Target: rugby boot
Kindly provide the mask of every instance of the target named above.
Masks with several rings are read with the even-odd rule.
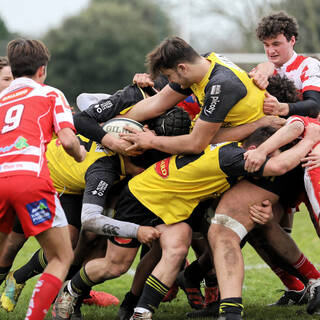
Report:
[[[133,314],[130,319],[131,320],[152,320],[152,312],[150,311],[141,311],[140,313],[139,309],[141,308],[135,308],[135,310]]]
[[[320,310],[320,279],[310,279],[307,288],[309,296],[309,300],[307,308],[307,312],[310,314],[314,314],[316,312],[318,313]]]
[[[83,300],[83,303],[89,305],[94,305],[102,307],[105,307],[113,305],[118,305],[119,303],[119,299],[116,297],[108,293],[101,291],[97,291],[91,290],[89,296],[90,294],[90,297]]]
[[[52,309],[52,319],[55,320],[59,320],[70,319],[74,313],[78,298],[71,295],[69,292],[65,291],[65,287],[66,287],[69,281],[66,281],[60,290],[57,296]]]
[[[306,294],[306,289],[300,291],[288,290],[281,290],[279,291],[284,291],[283,295],[279,298],[279,300],[273,303],[268,305],[269,306],[280,306],[299,305],[306,304],[308,301]]]
[[[5,287],[0,299],[0,301],[2,308],[8,312],[12,312],[14,309],[18,301],[18,299],[25,285],[25,283],[19,284],[17,284],[15,279],[13,276],[13,271],[9,272],[6,278],[5,283]]]

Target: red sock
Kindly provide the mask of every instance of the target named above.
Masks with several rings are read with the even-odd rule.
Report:
[[[301,254],[300,258],[298,260],[293,266],[304,276],[308,279],[316,279],[320,278],[320,274],[319,272],[314,266],[304,255],[305,254]]]
[[[290,290],[298,291],[302,291],[305,287],[303,283],[297,278],[286,271],[280,268],[277,268],[273,270],[275,273],[281,280],[286,287]]]
[[[54,299],[57,295],[62,285],[62,281],[56,277],[51,274],[47,273],[43,273],[36,284],[31,298],[25,320],[40,320],[44,319]]]

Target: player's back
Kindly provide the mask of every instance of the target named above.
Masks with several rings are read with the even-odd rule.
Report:
[[[41,176],[48,176],[48,170],[46,164],[45,155],[46,145],[51,140],[54,128],[56,132],[64,126],[65,117],[60,118],[59,114],[65,114],[64,98],[60,91],[49,86],[42,85],[28,78],[22,78],[15,79],[10,86],[1,93],[0,98],[0,118],[1,128],[0,163],[0,176],[17,175],[23,174]],[[61,101],[61,104],[56,102]]]

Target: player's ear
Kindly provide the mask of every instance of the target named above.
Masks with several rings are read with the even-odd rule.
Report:
[[[182,73],[186,72],[188,68],[186,64],[182,63],[181,63],[177,65],[177,71],[181,73]]]
[[[249,150],[255,150],[257,147],[255,145],[251,145],[246,149]]]

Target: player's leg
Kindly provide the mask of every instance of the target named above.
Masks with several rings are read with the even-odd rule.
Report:
[[[120,306],[118,313],[119,320],[129,320],[138,302],[143,290],[145,282],[152,271],[161,258],[161,249],[159,243],[155,242],[152,247],[141,259],[137,267],[132,284],[130,290],[126,293],[125,297]]]
[[[218,280],[221,297],[220,306],[220,314],[227,319],[234,317],[234,319],[241,319],[241,314],[243,309],[242,302],[242,287],[244,275],[244,264],[240,246],[241,239],[254,227],[254,223],[250,218],[248,211],[248,204],[255,203],[261,203],[263,200],[268,199],[274,202],[277,200],[277,196],[272,193],[259,188],[245,180],[241,181],[223,195],[217,207],[215,216],[212,221],[208,234],[208,238],[214,259],[214,264]]]
[[[114,244],[110,241],[108,241],[108,248],[105,257],[91,260],[84,265],[64,287],[60,292],[54,304],[53,319],[68,319],[71,315],[79,299],[83,299],[90,291],[93,286],[102,283],[106,280],[112,279],[118,277],[127,271],[131,265],[135,257],[139,247],[139,243],[134,247],[123,247]]]
[[[159,305],[169,289],[174,282],[180,269],[181,264],[188,252],[189,247],[191,243],[192,231],[190,227],[187,223],[182,222],[171,225],[166,225],[162,224],[157,226],[158,230],[161,231],[160,243],[162,250],[162,255],[161,259],[148,278],[144,287],[143,291],[136,308],[134,309],[134,313],[131,319],[152,319],[152,314]]]

